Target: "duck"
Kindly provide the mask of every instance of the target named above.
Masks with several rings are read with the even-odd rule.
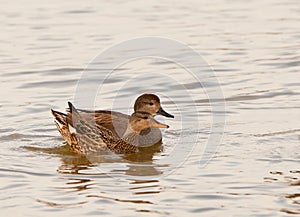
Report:
[[[161,123],[154,119],[151,114],[143,111],[136,111],[130,115],[128,126],[123,138],[118,137],[110,130],[101,125],[98,125],[92,122],[80,113],[71,102],[68,102],[69,106],[69,112],[67,116],[60,112],[50,109],[55,119],[55,123],[60,133],[70,146],[72,151],[82,154],[98,153],[102,151],[110,150],[118,154],[138,152],[138,135],[144,130],[148,128],[169,128],[169,126]]]
[[[128,124],[130,119],[130,115],[124,114],[120,112],[104,110],[91,110],[77,109],[77,110],[83,118],[90,122],[94,122],[96,126],[100,126],[104,127],[112,132],[115,137],[122,138],[126,138],[126,131],[128,128]],[[165,111],[162,107],[158,95],[146,93],[141,95],[135,100],[134,107],[134,112],[144,112],[148,113],[152,116],[160,115],[164,116],[168,118],[174,118],[174,116]],[[138,146],[145,147],[153,145],[162,142],[162,135],[160,129],[155,127],[150,127],[142,130],[138,136]],[[57,111],[57,115],[61,115],[62,119],[70,116],[70,111],[66,114],[61,113]],[[67,132],[61,132],[61,131],[69,129],[63,127],[60,131],[62,135],[64,138],[64,134],[67,134]]]

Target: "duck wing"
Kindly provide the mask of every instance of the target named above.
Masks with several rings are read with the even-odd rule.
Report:
[[[71,132],[74,131],[73,135],[77,141],[76,145],[80,147],[75,147],[85,154],[93,152],[99,152],[108,149],[117,153],[130,153],[138,151],[138,147],[127,142],[121,139],[116,137],[110,130],[106,128],[101,125],[92,124],[96,122],[89,122],[90,117],[86,116],[82,116],[82,112],[79,113],[73,105],[69,102],[70,111],[66,119],[69,126]]]
[[[77,110],[81,117],[85,119],[87,121],[91,123],[95,123],[97,127],[101,126],[109,130],[113,133],[115,137],[122,138],[124,134],[125,133],[129,123],[129,117],[131,116],[118,112],[103,110]],[[71,116],[71,112],[69,112],[67,116]]]

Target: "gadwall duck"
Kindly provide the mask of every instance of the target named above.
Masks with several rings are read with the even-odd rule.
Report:
[[[69,111],[68,115],[52,110],[52,113],[55,118],[55,123],[59,131],[70,146],[73,151],[84,154],[99,152],[106,150],[110,150],[116,153],[132,153],[138,151],[138,135],[144,130],[151,127],[158,128],[167,128],[170,126],[157,122],[152,115],[146,112],[138,111],[134,112],[129,118],[129,123],[123,138],[117,137],[113,132],[101,125],[97,125],[93,122],[91,122],[87,119],[69,102]]]
[[[113,133],[115,137],[124,138],[127,130],[130,116],[119,112],[103,110],[88,110],[78,109],[78,111],[82,117],[86,120],[90,122],[94,122],[96,126],[103,126],[109,130]],[[134,106],[134,112],[146,112],[153,116],[158,115],[162,115],[169,118],[174,118],[174,116],[166,112],[161,106],[159,97],[153,94],[143,94],[136,99]],[[162,135],[160,129],[154,127],[150,127],[145,129],[139,134],[138,145],[142,147],[147,146],[154,145],[152,144],[160,143],[162,139]],[[71,114],[69,112],[67,115],[60,113],[63,117],[61,118],[67,118],[65,117]]]

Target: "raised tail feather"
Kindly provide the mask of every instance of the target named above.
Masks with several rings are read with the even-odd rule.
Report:
[[[61,113],[63,112],[56,111],[52,109],[51,110],[52,115],[54,116],[55,122],[58,126],[58,128],[68,128],[68,124],[69,125],[73,126],[73,122],[76,121],[80,120],[80,116],[77,110],[70,101],[69,103],[68,101],[69,109],[68,108],[69,112],[68,114]]]
[[[51,111],[51,112],[55,119],[55,122],[59,122],[61,124],[67,124],[66,119],[66,117],[67,115],[61,112],[53,110],[52,108]]]
[[[71,114],[73,111],[77,112],[76,108],[75,108],[71,102],[68,102],[69,109],[68,107],[68,109]]]

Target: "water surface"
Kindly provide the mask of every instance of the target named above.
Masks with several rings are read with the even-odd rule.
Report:
[[[14,1],[7,2],[1,9],[0,62],[1,71],[0,112],[1,123],[0,131],[1,151],[0,160],[1,216],[95,216],[104,215],[131,216],[143,214],[157,216],[216,216],[296,216],[300,214],[300,153],[299,149],[300,87],[300,60],[299,1],[289,0],[283,3],[271,1],[193,1],[186,3],[180,1],[150,2],[135,2],[117,1],[113,3],[95,1],[45,2],[31,0],[24,4]],[[211,121],[211,108],[204,90],[192,81],[184,81],[185,70],[171,63],[150,59],[137,60],[121,66],[115,77],[104,84],[104,94],[98,94],[95,103],[99,109],[112,108],[130,114],[134,99],[140,94],[141,86],[150,88],[160,95],[165,110],[177,116],[174,120],[158,118],[172,127],[163,132],[163,146],[151,153],[133,158],[111,155],[90,159],[70,153],[54,126],[49,108],[64,110],[68,101],[73,101],[77,82],[88,63],[101,51],[119,42],[137,37],[150,35],[165,37],[181,41],[200,53],[215,72],[221,85],[226,103],[226,126],[222,142],[212,160],[204,167],[199,167],[199,160],[210,133]],[[195,129],[185,128],[181,119],[181,110],[189,111],[191,104],[181,92],[181,87],[158,76],[171,71],[184,82],[190,91],[194,91],[199,114],[190,113],[186,118],[186,124],[191,124],[198,118],[199,128]],[[194,151],[170,174],[167,166],[161,163],[171,152],[178,138],[198,138],[198,144],[180,144],[187,149],[195,147]],[[132,80],[131,74],[148,74],[148,79],[142,76]],[[105,76],[107,72],[99,72],[99,76]]]

